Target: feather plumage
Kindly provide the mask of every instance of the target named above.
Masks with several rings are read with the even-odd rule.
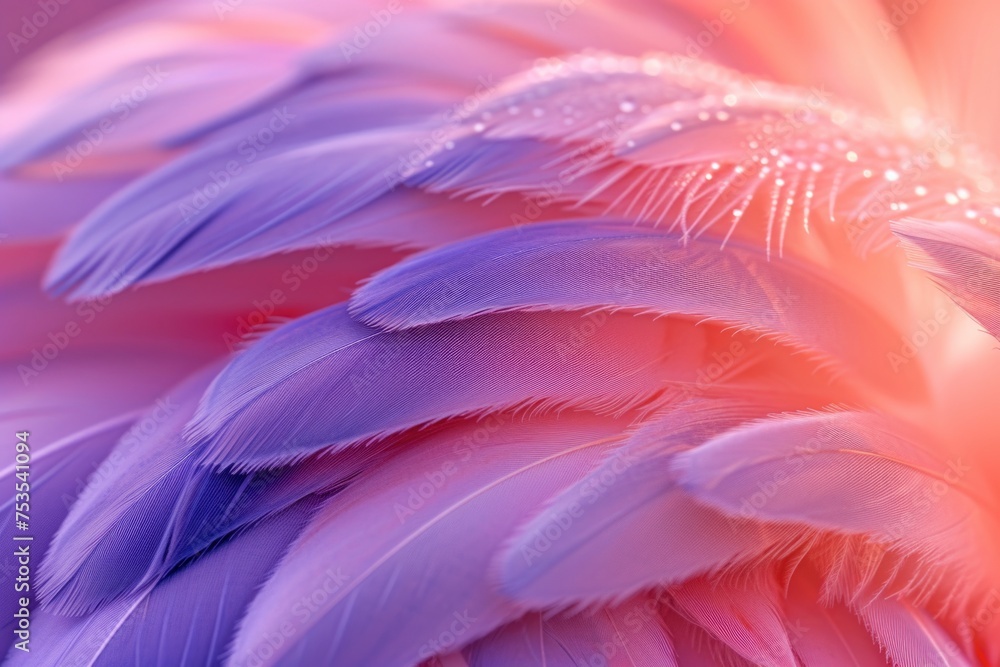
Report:
[[[933,442],[912,440],[907,427],[872,414],[851,411],[776,417],[721,435],[700,448],[679,454],[674,462],[681,486],[699,500],[731,514],[773,521],[791,521],[822,529],[867,536],[885,551],[895,549],[915,556],[932,570],[949,572],[947,583],[909,572],[914,589],[943,586],[950,600],[963,606],[976,598],[978,588],[996,579],[988,564],[999,547],[994,536],[1000,516],[989,491],[980,485],[979,475],[959,459],[947,460]],[[892,573],[906,576],[906,569]]]
[[[467,443],[479,427],[474,423],[439,430],[395,457],[339,494],[316,515],[255,600],[241,626],[228,665],[240,665],[252,652],[254,645],[284,621],[283,609],[310,592],[331,568],[340,577],[320,608],[313,613],[290,644],[262,662],[267,665],[312,663],[412,665],[482,636],[520,615],[518,607],[495,590],[486,580],[492,559],[515,526],[556,489],[575,481],[600,460],[612,445],[621,425],[569,413],[559,419],[546,419],[536,423],[508,416],[505,423],[494,423],[485,443],[474,449]],[[385,607],[420,610],[377,632],[361,631]],[[428,564],[448,562],[448,566],[428,569]]]
[[[32,431],[32,549],[51,547],[31,590],[32,664],[261,664],[414,667],[524,664],[921,667],[996,663],[997,457],[988,402],[1000,375],[989,341],[924,279],[924,272],[995,336],[996,168],[923,113],[917,66],[878,25],[889,4],[669,0],[485,3],[470,0],[177,2],[134,4],[27,58],[0,87],[0,302],[9,321],[0,340],[2,424]],[[905,40],[953,10],[920,8],[934,17],[891,25]],[[179,408],[163,419],[133,411],[176,395]],[[3,594],[6,644],[22,602]],[[163,422],[137,445],[120,429]],[[62,29],[38,30],[32,49]],[[79,303],[47,301],[43,288]],[[8,661],[27,663],[19,645]]]
[[[186,433],[207,463],[250,469],[290,461],[315,451],[361,443],[449,417],[533,404],[586,406],[608,413],[648,402],[663,392],[664,379],[695,382],[694,356],[705,343],[701,335],[649,317],[609,316],[598,326],[575,313],[502,314],[405,332],[393,332],[367,327],[351,319],[343,306],[331,307],[280,328],[234,359],[211,385]],[[404,375],[387,372],[400,366],[408,369]],[[551,331],[566,331],[565,336],[553,337]],[[457,348],[450,341],[463,341]]]

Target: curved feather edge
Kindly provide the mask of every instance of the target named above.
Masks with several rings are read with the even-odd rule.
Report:
[[[234,359],[213,382],[185,433],[205,463],[245,470],[287,463],[319,450],[333,450],[377,440],[394,433],[447,418],[534,404],[545,407],[585,407],[611,414],[649,403],[662,394],[667,381],[696,382],[699,356],[705,334],[663,320],[634,316],[610,316],[588,336],[579,334],[589,323],[583,315],[572,313],[528,313],[491,315],[409,331],[391,332],[366,327],[350,318],[342,304],[314,313],[273,331]]]
[[[625,424],[580,413],[532,420],[495,421],[488,430],[475,422],[441,429],[363,476],[325,505],[298,539],[251,607],[235,640],[228,666],[241,666],[257,640],[285,622],[282,611],[313,589],[323,573],[332,569],[340,577],[324,603],[289,644],[263,662],[264,666],[333,663],[410,667],[435,654],[447,652],[472,641],[519,617],[525,611],[495,591],[485,577],[495,554],[518,523],[557,490],[573,482],[594,466],[615,442]],[[381,632],[371,632],[369,621],[384,608],[417,608],[421,612],[402,616]],[[365,540],[344,539],[344,535],[365,535]],[[475,439],[478,428],[486,437]]]
[[[697,503],[678,485],[673,469],[672,457],[729,429],[795,404],[793,397],[771,403],[720,399],[696,399],[672,405],[665,414],[633,430],[622,444],[599,467],[555,497],[543,510],[518,529],[497,560],[494,573],[506,595],[534,607],[579,608],[621,600],[631,594],[655,586],[680,583],[692,576],[736,567],[789,551],[798,541],[795,532],[735,517]],[[621,553],[629,553],[628,561],[621,561]]]
[[[370,326],[396,330],[494,312],[515,310],[625,308],[665,315],[682,315],[703,320],[717,320],[766,335],[836,362],[847,371],[874,379],[897,395],[917,393],[925,382],[918,364],[891,370],[880,351],[896,347],[899,334],[876,312],[814,269],[790,258],[770,263],[761,249],[737,241],[720,250],[717,241],[685,238],[683,234],[600,220],[580,220],[502,230],[412,256],[378,274],[356,291],[349,302],[349,313]],[[870,335],[863,346],[854,342],[859,327]]]
[[[971,224],[952,222],[933,222],[912,218],[907,218],[892,223],[892,230],[899,239],[912,265],[927,273],[968,313],[994,336],[1000,338],[1000,236]]]
[[[552,616],[532,613],[504,626],[464,649],[470,667],[508,667],[512,665],[523,667],[577,667],[581,665],[630,665],[634,667],[678,667],[669,630],[660,612],[660,598],[653,595],[643,595],[593,613]]]
[[[895,667],[973,667],[956,643],[926,612],[901,600],[879,599],[856,610],[873,637],[878,642]]]
[[[996,581],[991,566],[1000,550],[994,538],[999,515],[987,488],[981,485],[976,472],[959,459],[946,460],[945,449],[894,420],[867,412],[842,411],[822,413],[783,415],[725,433],[698,448],[676,455],[674,462],[680,485],[699,501],[734,516],[765,521],[790,522],[863,540],[868,553],[857,564],[869,564],[868,573],[859,571],[849,577],[860,586],[888,584],[872,580],[879,573],[901,586],[901,592],[922,600],[937,593],[944,608],[966,608]],[[909,563],[889,567],[890,560],[898,555],[909,557]]]
[[[315,502],[303,502],[233,536],[225,542],[162,579],[85,617],[67,617],[45,610],[33,614],[33,641],[31,653],[11,649],[5,664],[29,667],[64,667],[71,664],[81,667],[119,667],[125,664],[140,664],[144,667],[170,667],[189,664],[195,655],[213,665],[220,665],[225,655],[226,643],[255,593],[315,508]]]
[[[787,619],[781,604],[776,581],[766,569],[756,571],[752,577],[741,585],[711,581],[703,577],[692,579],[669,590],[678,611],[703,628],[735,652],[755,664],[783,667],[799,667],[786,627]]]

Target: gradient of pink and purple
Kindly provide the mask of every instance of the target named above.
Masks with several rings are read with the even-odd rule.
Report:
[[[0,428],[9,445],[0,459],[0,642],[10,666],[677,667],[1000,666],[1000,410],[1000,236],[997,3],[984,0],[349,0],[13,0],[2,8],[6,46],[0,50]],[[15,457],[15,442],[28,441],[30,475]]]

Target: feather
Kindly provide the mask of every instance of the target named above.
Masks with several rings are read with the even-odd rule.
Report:
[[[333,454],[311,456],[292,466],[266,469],[241,475],[220,471],[212,471],[203,476],[195,476],[188,482],[182,511],[173,525],[168,527],[171,537],[170,548],[164,559],[163,569],[169,568],[203,551],[216,541],[243,527],[276,513],[313,494],[327,493],[341,489],[361,472],[380,463],[388,447],[373,446],[366,448],[354,448]],[[399,446],[396,441],[385,444]]]
[[[645,402],[661,391],[666,380],[694,381],[703,335],[645,317],[611,316],[594,321],[577,314],[545,313],[488,316],[411,331],[392,332],[369,328],[350,319],[343,306],[333,306],[278,329],[235,358],[211,385],[186,433],[207,463],[249,469],[290,461],[324,448],[340,448],[445,418],[535,403],[550,406],[576,405],[611,412]]]
[[[786,178],[800,181],[807,170],[809,186],[786,192],[790,201],[782,217],[779,252],[793,207],[807,228],[808,213],[818,201],[835,198],[835,190],[851,185],[846,201],[871,200],[883,194],[884,182],[859,177],[845,183],[835,175],[849,169],[859,171],[844,153],[830,154],[829,144],[865,141],[892,142],[891,157],[866,156],[866,163],[883,173],[897,173],[920,156],[927,137],[897,137],[883,127],[871,128],[854,115],[845,128],[831,119],[846,111],[782,85],[746,81],[743,75],[713,66],[695,67],[690,62],[660,55],[643,60],[603,54],[574,57],[551,68],[540,67],[476,96],[475,113],[447,113],[430,119],[323,137],[304,147],[279,143],[223,185],[207,179],[200,169],[176,179],[176,168],[152,177],[168,200],[128,198],[123,206],[94,215],[71,240],[53,266],[48,285],[58,292],[71,290],[75,298],[112,293],[122,288],[111,276],[115,271],[127,277],[125,285],[167,278],[292,249],[322,245],[322,237],[335,238],[344,243],[364,234],[343,227],[339,220],[388,194],[400,183],[430,192],[489,198],[516,191],[532,200],[544,194],[567,206],[592,203],[617,217],[627,217],[638,200],[646,200],[637,215],[630,218],[657,223],[669,215],[687,236],[709,230],[723,216],[731,216],[734,226],[753,199],[781,192]],[[806,107],[811,113],[790,123],[794,130],[776,141],[786,153],[757,177],[775,141],[743,151],[743,139],[766,134],[776,118],[794,115]],[[873,224],[867,209],[848,210],[849,232],[888,234],[885,224]],[[211,186],[222,192],[192,207],[189,179],[202,177],[197,189]],[[670,169],[684,172],[669,193],[642,187],[628,194],[638,182],[673,180]],[[928,182],[954,182],[959,176],[936,165],[926,166]],[[946,215],[947,205],[911,202],[923,215]],[[231,157],[212,160],[208,174],[224,171]],[[739,101],[734,109],[719,100],[735,87]],[[721,197],[730,184],[740,197]],[[778,199],[772,198],[770,219],[776,218]],[[507,220],[524,216],[516,210],[504,212]],[[125,209],[140,206],[141,215],[127,215]],[[531,107],[539,115],[508,111]],[[399,232],[384,234],[381,241],[388,244]],[[331,176],[330,164],[346,165]],[[883,210],[875,222],[882,223],[890,216]],[[770,223],[765,254],[770,258]],[[695,198],[699,190],[713,196]]]
[[[596,665],[611,667],[678,667],[668,629],[660,613],[658,598],[651,596],[642,596],[596,612],[550,618],[533,613],[505,626],[465,649],[471,667],[507,667],[514,665],[521,667],[574,667]]]
[[[418,133],[381,129],[369,136],[360,134],[293,146],[286,151],[257,157],[250,163],[222,173],[226,180],[224,188],[211,179],[211,175],[183,164],[172,168],[165,177],[170,187],[164,192],[152,191],[156,197],[139,199],[146,214],[136,218],[132,211],[137,203],[129,191],[92,215],[61,250],[46,280],[48,288],[63,292],[71,283],[77,285],[73,296],[83,298],[112,293],[134,283],[179,252],[178,248],[192,238],[198,239],[198,257],[206,268],[214,265],[206,261],[236,245],[236,252],[263,235],[266,242],[277,224],[308,209],[310,222],[342,217],[373,201],[392,187],[382,172],[395,161],[399,144],[419,139]],[[334,154],[351,164],[332,179],[324,167]],[[291,180],[274,182],[274,169],[292,176],[287,166],[294,158],[299,166]],[[309,225],[296,235],[286,226],[281,232],[289,241],[312,230]],[[150,186],[142,182],[133,187],[142,195]],[[316,201],[327,204],[327,210],[314,211]],[[292,122],[275,111],[278,124]],[[257,255],[236,254],[234,261]],[[284,250],[303,246],[285,243]],[[196,196],[202,190],[215,196]],[[186,261],[182,252],[175,262]],[[166,277],[182,274],[167,271]],[[310,245],[316,245],[313,233]]]
[[[683,667],[754,667],[754,665],[736,653],[724,643],[718,640],[701,626],[690,621],[673,609],[666,606],[663,610],[663,616],[670,630],[679,665]]]
[[[805,667],[886,667],[887,663],[865,628],[848,608],[839,604],[824,605],[820,601],[822,594],[815,575],[808,573],[794,578],[788,587],[785,603],[788,632],[793,649]]]
[[[959,647],[932,618],[923,611],[903,601],[880,599],[857,610],[874,639],[878,641],[888,657],[896,667],[908,667],[915,665],[930,667],[973,667]]]
[[[134,590],[239,529],[286,508],[305,497],[342,486],[355,475],[379,459],[379,448],[357,449],[330,456],[314,456],[293,467],[236,475],[197,467],[196,458],[178,434],[194,411],[197,401],[216,371],[215,365],[201,372],[161,399],[114,448],[58,531],[42,569],[42,597],[48,604],[65,613],[83,613]],[[109,562],[116,562],[115,576],[94,574],[105,571]]]
[[[978,474],[959,459],[946,460],[931,439],[910,440],[908,427],[864,411],[781,416],[721,435],[701,447],[679,454],[674,461],[681,486],[698,500],[732,515],[751,516],[762,520],[799,522],[815,528],[866,536],[878,543],[918,556],[927,569],[950,572],[952,584],[948,591],[959,603],[966,603],[977,587],[992,580],[990,570],[998,552],[995,536],[998,515],[988,492],[978,484]]]
[[[126,664],[147,667],[170,667],[195,664],[212,666],[221,665],[227,649],[227,642],[256,591],[315,508],[315,504],[304,501],[244,531],[156,583],[116,601],[85,617],[66,617],[45,610],[33,617],[33,632],[47,640],[32,642],[30,654],[12,649],[5,665],[36,667],[121,667]],[[298,621],[297,612],[306,612],[305,607],[294,607],[284,617],[288,624]],[[283,641],[280,632],[273,641]]]
[[[100,422],[62,439],[44,443],[29,433],[28,440],[31,455],[28,479],[30,487],[30,505],[29,518],[32,554],[41,554],[47,548],[81,489],[84,479],[98,475],[100,470],[95,463],[103,458],[113,446],[120,434],[127,430],[137,415],[132,412]],[[11,584],[0,593],[0,609],[5,615],[1,630],[0,651],[4,651],[13,639],[17,621],[14,615],[20,606],[19,601],[25,591],[19,591],[15,581],[16,559],[10,558],[0,567],[0,571]],[[16,528],[15,500],[22,500],[12,492],[9,498],[0,505],[0,537],[10,544],[21,546],[15,539],[26,534]],[[18,471],[12,456],[11,464],[0,471],[0,480],[6,488],[19,489],[26,476],[18,477]]]
[[[409,187],[421,181],[411,174],[410,159],[433,149],[423,148],[434,129],[417,124],[317,138],[303,131],[266,150],[247,149],[245,141],[237,142],[236,161],[232,143],[216,143],[211,151],[197,153],[139,181],[94,211],[60,250],[46,278],[46,288],[58,293],[69,291],[74,300],[113,294],[135,284],[151,283],[291,250],[342,244],[425,247],[437,236],[462,239],[465,230],[479,231],[509,225],[512,216],[505,210],[458,203],[437,202],[447,216],[424,208],[434,197],[413,195]],[[467,180],[496,181],[496,172],[519,173],[525,165],[546,160],[551,150],[539,145],[506,142],[500,149],[488,152],[476,143],[462,155]],[[271,112],[272,120],[287,124],[290,111]],[[326,129],[330,120],[324,116],[312,127]],[[330,163],[343,164],[331,178]],[[452,168],[437,157],[445,174]],[[454,218],[470,220],[452,228]],[[417,227],[407,221],[415,218],[421,222]],[[432,190],[453,194],[447,187]],[[446,150],[435,143],[433,150]]]
[[[163,525],[169,525],[191,471],[193,460],[178,433],[193,413],[200,395],[217,370],[211,367],[197,374],[155,403],[122,439],[102,465],[101,471],[85,489],[55,536],[42,567],[40,581],[43,601],[64,612],[80,614],[129,591],[133,585],[146,577],[154,559],[165,550]],[[107,571],[107,562],[117,561],[113,573]]]
[[[740,244],[721,251],[715,242],[703,240],[684,241],[678,234],[598,221],[581,221],[504,230],[417,255],[387,269],[357,291],[350,302],[350,313],[369,325],[398,329],[503,310],[613,307],[720,320],[819,352],[900,392],[915,389],[923,383],[917,364],[907,364],[897,373],[885,363],[883,350],[897,346],[898,334],[881,316],[818,272],[788,259],[770,264],[760,249]],[[853,333],[861,326],[870,338],[865,345],[857,345]],[[441,284],[456,285],[450,298],[441,294]]]
[[[728,428],[768,413],[765,406],[728,401],[697,400],[679,404],[664,416],[640,428],[598,468],[554,499],[551,504],[518,531],[503,553],[499,568],[505,593],[531,606],[563,606],[612,600],[657,585],[679,583],[699,573],[717,570],[738,560],[758,556],[772,545],[774,537],[757,524],[729,517],[712,508],[699,505],[679,487],[670,468],[675,454],[696,446]],[[621,559],[622,552],[630,554],[626,562]]]
[[[512,529],[553,492],[579,478],[606,453],[622,424],[581,415],[565,414],[559,419],[474,422],[439,431],[362,477],[332,500],[317,514],[252,604],[237,636],[228,665],[242,665],[255,645],[286,620],[282,611],[314,589],[318,576],[332,568],[342,576],[340,584],[295,636],[295,644],[277,650],[263,665],[330,664],[410,667],[437,653],[444,653],[483,636],[522,613],[487,581],[490,563]],[[369,622],[389,610],[409,609],[415,612],[395,616],[392,624],[373,626]]]
[[[777,667],[799,667],[785,626],[786,618],[780,604],[776,583],[768,576],[758,576],[745,587],[710,582],[704,578],[696,578],[670,590],[679,612],[702,627],[735,652],[755,664]]]
[[[952,222],[929,222],[912,218],[907,218],[893,223],[892,229],[901,242],[912,264],[925,271],[952,296],[954,300],[994,336],[1000,338],[1000,248],[1000,237],[984,228],[971,224]]]

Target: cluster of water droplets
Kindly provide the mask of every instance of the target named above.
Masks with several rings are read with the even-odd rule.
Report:
[[[732,70],[680,56],[663,55],[635,58],[596,53],[564,59],[542,59],[528,72],[505,83],[458,132],[494,141],[527,137],[563,142],[588,159],[578,162],[567,180],[598,174],[602,177],[577,202],[604,201],[607,212],[654,224],[668,223],[695,237],[727,217],[729,221],[724,243],[753,206],[765,220],[767,249],[776,242],[780,253],[790,222],[797,221],[807,234],[816,215],[854,226],[861,237],[888,228],[883,222],[902,217],[972,221],[994,226],[1000,218],[991,166],[947,127],[912,113],[894,121],[885,121],[835,103],[824,91],[800,89],[757,80]]]

